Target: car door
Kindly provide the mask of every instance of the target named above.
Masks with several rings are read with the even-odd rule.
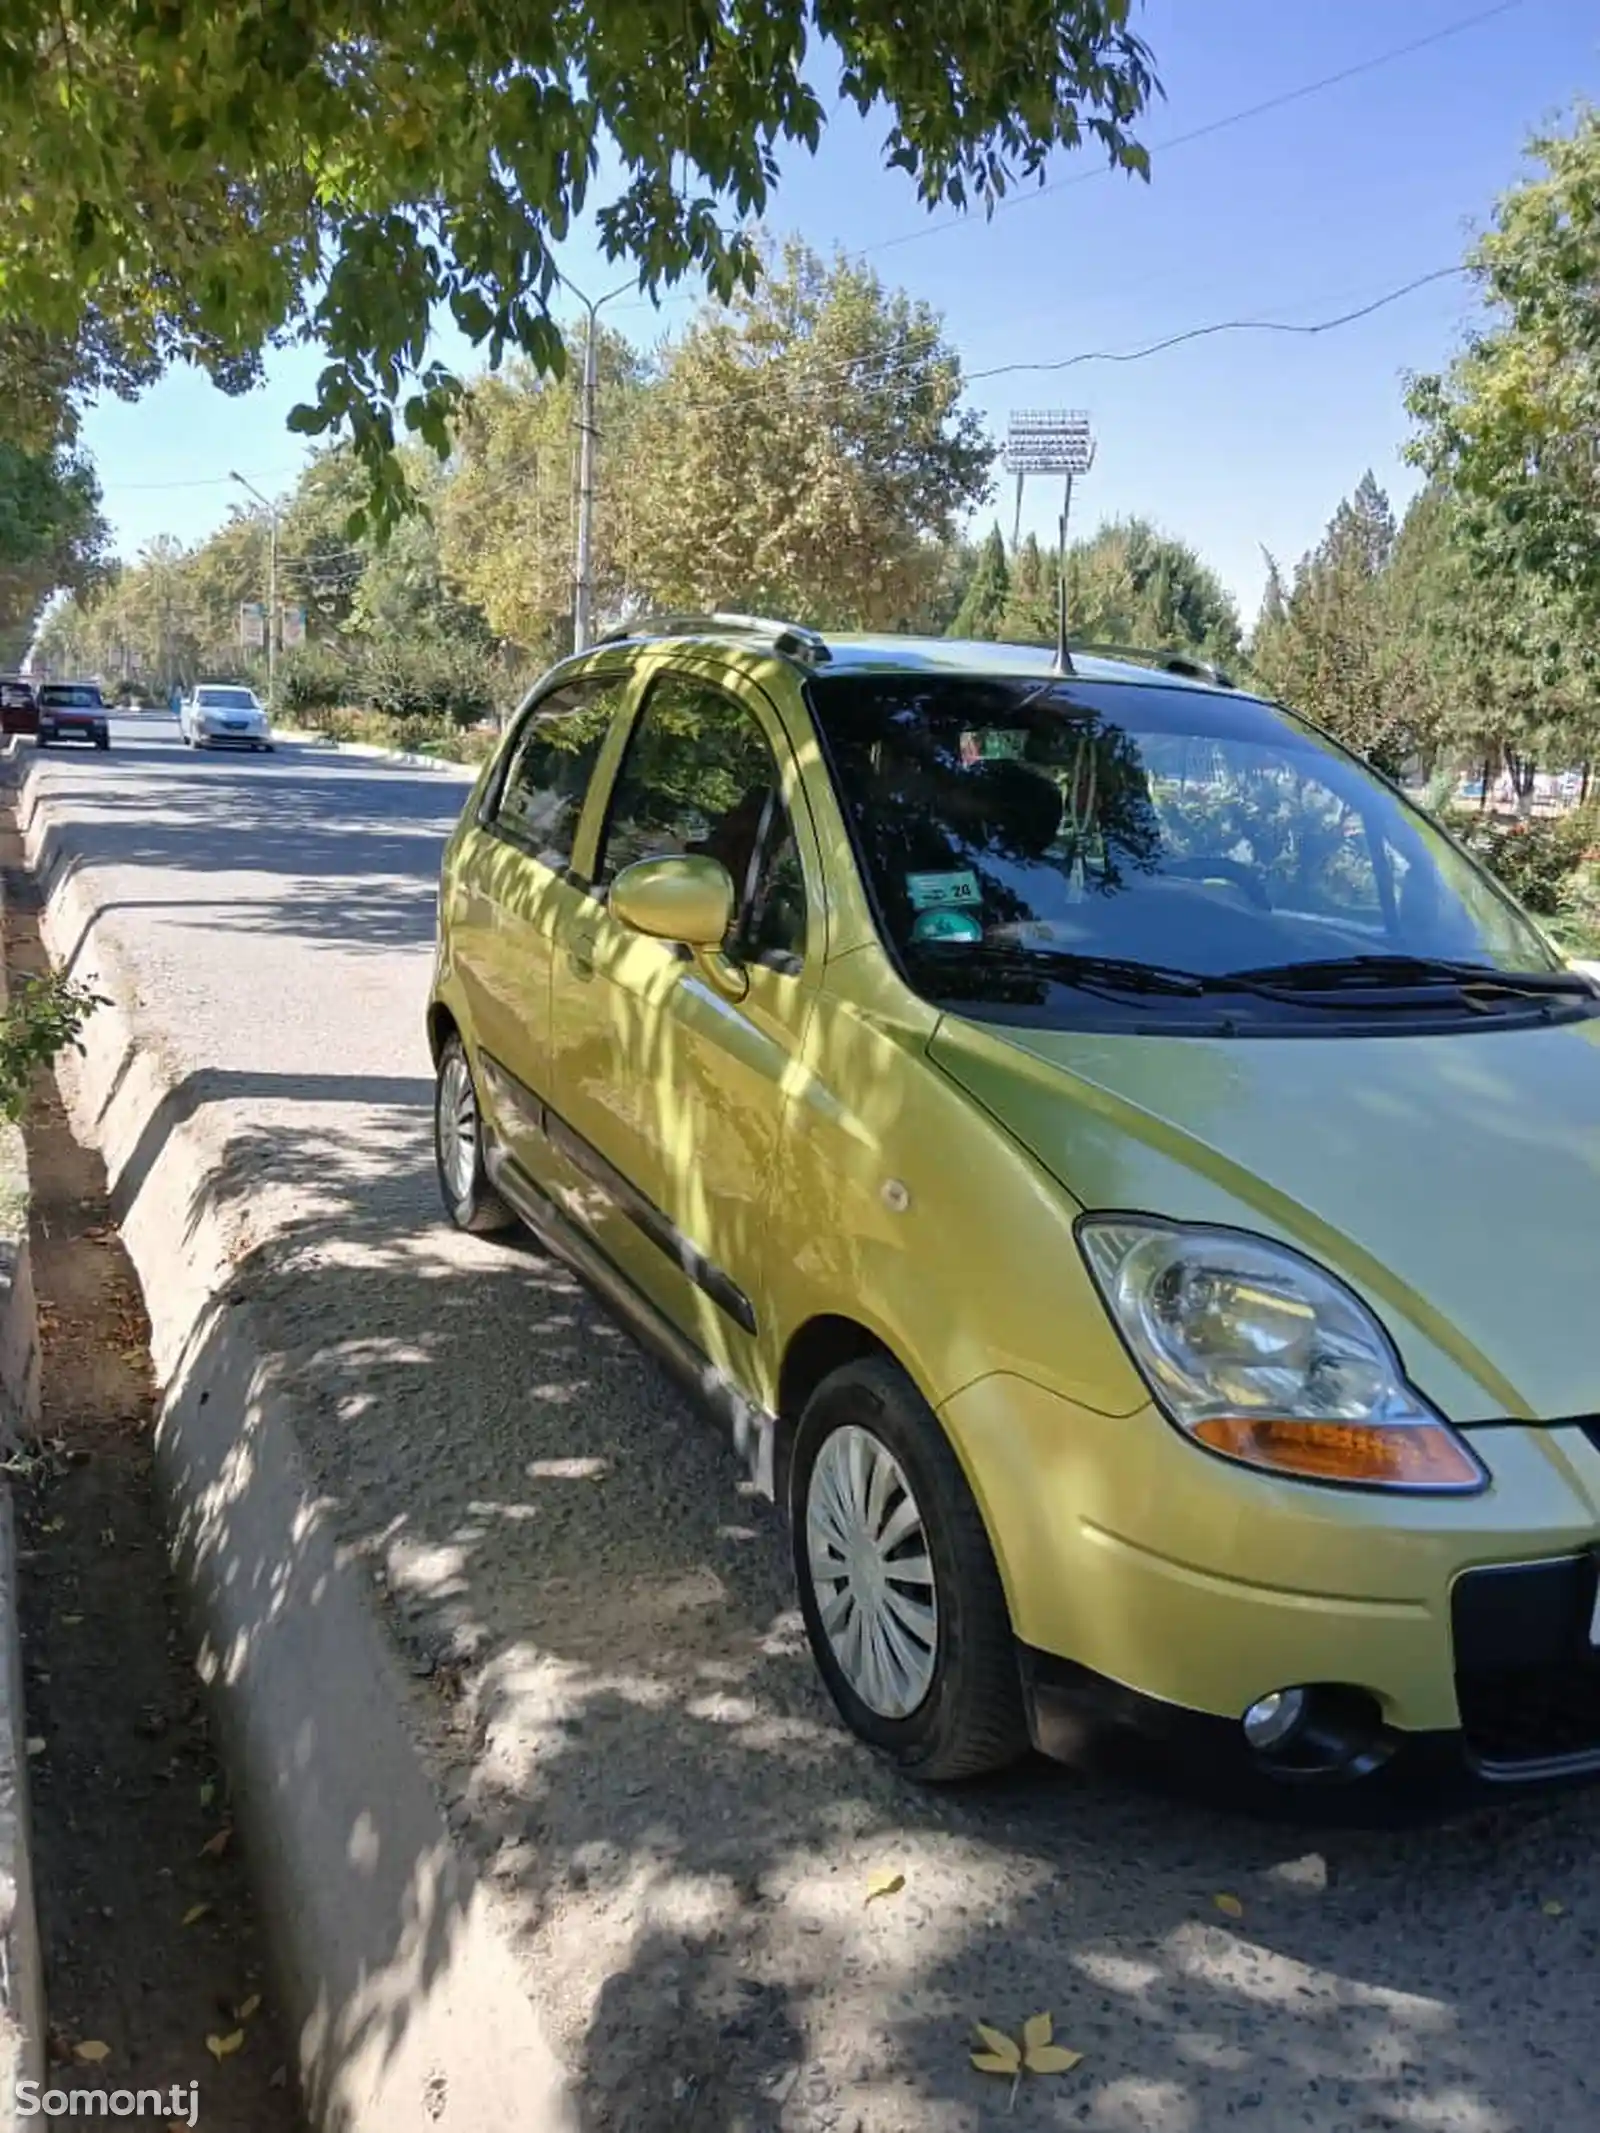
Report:
[[[590,781],[615,717],[630,693],[630,667],[579,677],[530,704],[480,799],[447,875],[450,905],[445,915],[452,963],[467,1011],[468,1039],[477,1064],[480,1095],[496,1135],[536,1177],[544,1172],[541,1104],[549,1089],[549,1021],[553,944],[576,910],[586,904],[588,884],[573,869],[574,850]]]
[[[552,1139],[582,1185],[567,1200],[614,1262],[734,1382],[749,1386],[761,1332],[764,1211],[773,1180],[786,1086],[803,1038],[823,960],[818,852],[789,742],[763,692],[734,676],[670,669],[654,677],[633,722],[609,795],[594,861],[594,895],[572,917],[552,991]],[[606,893],[620,868],[644,858],[688,851],[720,858],[735,884],[735,917],[725,946],[748,988],[736,998],[677,945],[644,937],[609,914]]]

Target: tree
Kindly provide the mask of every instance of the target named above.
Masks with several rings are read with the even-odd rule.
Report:
[[[1072,639],[1138,648],[1192,651],[1226,664],[1239,658],[1241,635],[1237,610],[1218,577],[1188,544],[1160,532],[1146,520],[1135,517],[1108,523],[1087,541],[1071,547],[1068,557],[1068,628]],[[1053,586],[1056,566],[1052,558],[1048,577]],[[1051,638],[1056,633],[1052,601]]]
[[[1569,134],[1541,136],[1530,147],[1543,173],[1502,197],[1491,229],[1469,254],[1468,265],[1496,322],[1473,336],[1447,374],[1417,378],[1407,400],[1421,427],[1413,455],[1433,474],[1448,481],[1461,513],[1461,531],[1484,573],[1503,581],[1511,575],[1543,586],[1546,598],[1569,604],[1572,617],[1591,644],[1600,638],[1600,452],[1600,274],[1600,114],[1584,109]]]
[[[1013,559],[1001,625],[994,633],[1006,641],[1027,644],[1053,644],[1057,635],[1058,585],[1057,550],[1046,557],[1032,532],[1022,542]]]
[[[578,409],[575,361],[557,378],[542,377],[527,364],[513,364],[503,376],[481,378],[468,389],[455,427],[456,451],[436,504],[442,569],[448,582],[483,615],[491,632],[545,662],[570,650],[575,538],[574,488]],[[602,330],[597,343],[599,462],[591,562],[597,616],[616,617],[629,603],[633,586],[637,506],[643,472],[636,435],[647,369],[637,353],[622,337]]]
[[[107,530],[99,511],[100,491],[88,462],[67,449],[33,451],[0,441],[0,662],[13,667],[26,649],[44,602],[57,589],[81,589],[91,584],[102,565]]]
[[[962,371],[934,313],[842,256],[827,265],[806,247],[791,242],[754,290],[702,316],[668,353],[638,415],[630,573],[641,592],[662,606],[733,606],[793,616],[823,628],[900,628],[922,609],[940,578],[958,523],[989,493],[993,450],[976,415],[961,409]]]
[[[1350,746],[1390,769],[1401,767],[1419,738],[1404,719],[1404,699],[1393,685],[1394,638],[1387,607],[1386,575],[1395,552],[1396,528],[1389,500],[1368,470],[1350,498],[1340,503],[1318,547],[1299,562],[1286,598],[1275,564],[1268,581],[1272,612],[1264,611],[1251,648],[1252,663],[1267,688]]]
[[[426,353],[432,319],[443,312],[496,363],[508,349],[559,372],[565,351],[548,309],[559,277],[551,248],[592,208],[607,257],[630,262],[648,289],[696,273],[722,298],[751,283],[757,260],[747,224],[767,207],[783,142],[816,148],[833,100],[885,117],[887,162],[909,172],[924,203],[989,204],[1042,169],[1052,150],[1096,137],[1117,166],[1143,172],[1147,160],[1130,131],[1154,90],[1149,51],[1128,27],[1129,0],[954,0],[909,12],[895,0],[593,0],[535,5],[378,0],[211,0],[205,8],[111,0],[64,10],[56,0],[9,0],[0,23],[0,321],[27,321],[69,343],[95,314],[136,362],[185,357],[213,369],[287,338],[311,338],[328,353],[314,402],[290,419],[311,434],[345,425],[374,478],[380,518],[401,501],[394,415],[443,455],[457,382]],[[596,206],[590,192],[599,171],[616,172],[616,190]]]
[[[1002,635],[1001,626],[1007,614],[1010,576],[1005,546],[999,527],[995,525],[982,546],[978,560],[950,630],[952,637],[964,639],[996,639]]]

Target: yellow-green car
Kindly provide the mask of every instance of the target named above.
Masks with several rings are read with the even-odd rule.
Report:
[[[1383,1789],[1548,1782],[1600,1772],[1600,997],[1472,860],[1389,784],[1296,717],[1183,660],[1088,658],[1006,646],[834,637],[746,618],[709,617],[622,636],[556,668],[522,708],[447,847],[430,1013],[441,1190],[455,1223],[482,1232],[522,1220],[574,1263],[728,1421],[756,1480],[790,1509],[799,1598],[818,1665],[847,1724],[912,1775],[946,1780],[1006,1763],[1029,1744],[1070,1757],[1107,1716],[1215,1753],[1241,1777]]]

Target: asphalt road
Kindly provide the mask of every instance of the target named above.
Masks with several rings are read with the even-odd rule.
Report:
[[[1267,2132],[1550,2133],[1600,2123],[1592,2048],[1600,1931],[1600,1797],[1540,1804],[1406,1836],[1268,1827],[1144,1789],[1073,1778],[1042,1764],[956,1795],[909,1791],[840,1733],[803,1650],[776,1520],[740,1492],[722,1444],[583,1292],[533,1251],[452,1237],[435,1211],[423,1021],[439,849],[464,790],[453,778],[291,745],[270,758],[190,757],[156,718],[116,724],[111,755],[54,755],[40,774],[72,819],[71,840],[164,1043],[231,1140],[235,1211],[254,1294],[298,1394],[304,1443],[351,1539],[374,1559],[458,1826],[515,1916],[528,1982],[579,2073],[585,2127],[685,2133],[771,2128],[936,2133],[1006,2122],[1010,2086],[968,2068],[966,2029],[974,2016],[1011,2028],[1047,2009],[1080,2067],[1023,2084],[1010,2123],[1185,2133],[1252,2124]],[[870,1876],[903,1873],[900,1892],[866,1904]]]

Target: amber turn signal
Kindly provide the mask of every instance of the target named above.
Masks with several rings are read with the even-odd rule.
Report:
[[[1447,1428],[1435,1422],[1374,1426],[1350,1423],[1268,1418],[1216,1417],[1197,1423],[1192,1433],[1200,1443],[1233,1459],[1296,1477],[1339,1483],[1456,1491],[1475,1490],[1484,1485],[1486,1475],[1468,1450]]]

